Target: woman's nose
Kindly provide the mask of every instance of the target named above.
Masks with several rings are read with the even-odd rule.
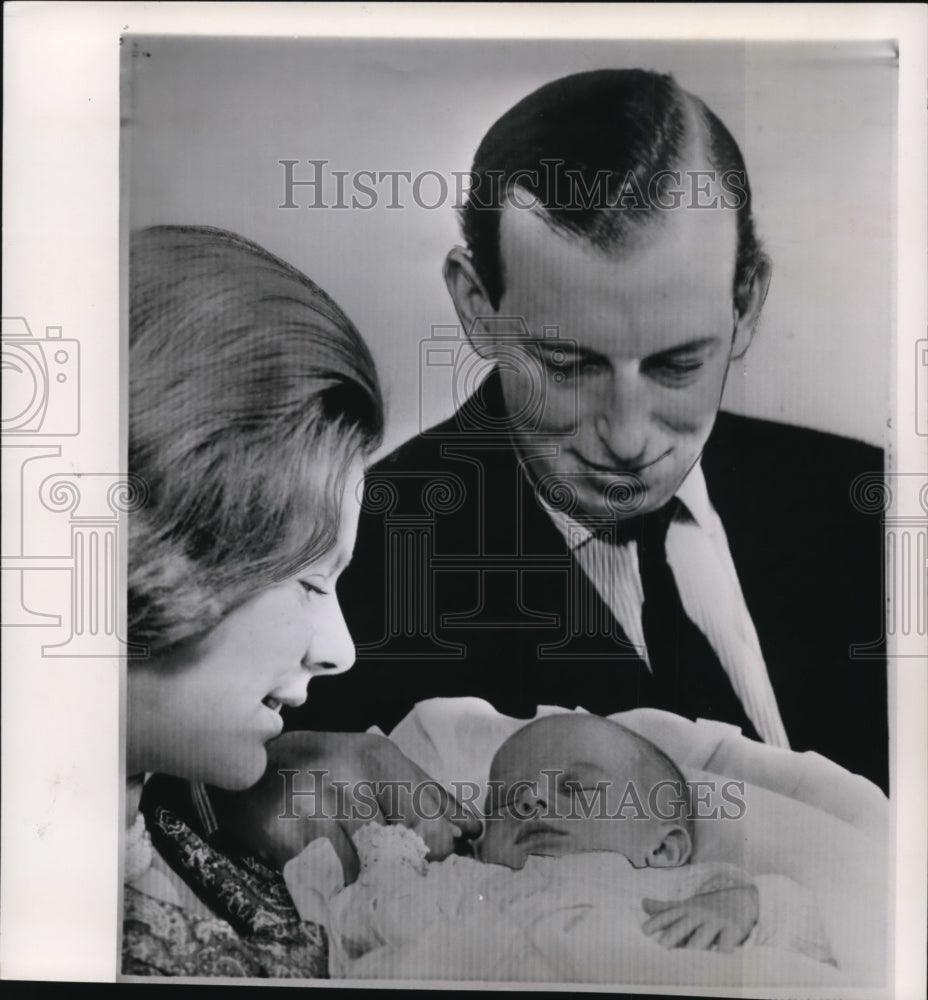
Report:
[[[356,650],[338,601],[333,595],[324,613],[316,623],[309,645],[306,663],[312,674],[335,674],[343,672],[351,668],[355,662]]]

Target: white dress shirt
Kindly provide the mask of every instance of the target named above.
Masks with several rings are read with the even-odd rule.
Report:
[[[675,495],[681,504],[669,525],[666,541],[667,562],[673,574],[685,613],[706,637],[717,656],[758,735],[768,744],[785,748],[789,746],[757,635],[742,593],[721,520],[710,502],[700,463],[695,464]],[[579,564],[647,664],[648,660],[642,621],[643,594],[635,540],[615,545],[596,537],[588,528],[542,503]]]

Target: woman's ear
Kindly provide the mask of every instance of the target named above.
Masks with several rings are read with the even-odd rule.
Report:
[[[750,346],[766,299],[772,275],[772,266],[770,260],[765,255],[761,255],[750,283],[747,289],[738,289],[733,310],[734,318],[734,328],[731,359],[742,358]]]
[[[672,868],[684,865],[689,861],[692,854],[692,839],[686,828],[674,822],[663,827],[661,840],[649,853],[646,860],[647,867],[663,868],[662,867]]]
[[[496,311],[491,304],[468,251],[462,247],[455,247],[447,254],[443,271],[445,282],[464,332],[470,344],[481,356],[485,356],[488,345],[487,341],[471,336],[478,321],[495,317]]]

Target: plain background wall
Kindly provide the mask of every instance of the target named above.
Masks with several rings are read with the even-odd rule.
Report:
[[[742,147],[751,179],[759,232],[774,263],[773,281],[758,333],[747,357],[732,366],[724,402],[727,409],[832,431],[883,445],[888,441],[893,323],[896,56],[892,43],[544,42],[352,41],[140,37],[123,42],[123,171],[128,170],[128,201],[122,209],[130,224],[191,223],[221,226],[246,235],[302,269],[338,301],[372,345],[388,401],[387,449],[452,412],[449,371],[420,368],[420,346],[434,326],[457,325],[440,273],[447,249],[461,241],[450,194],[445,204],[431,210],[415,204],[405,183],[402,209],[388,209],[389,181],[377,185],[378,205],[368,209],[306,208],[313,197],[307,188],[296,188],[297,209],[285,209],[284,159],[296,159],[295,179],[312,176],[306,159],[328,160],[327,171],[436,171],[453,183],[452,172],[469,169],[476,146],[494,120],[533,88],[567,73],[603,67],[641,67],[672,73],[683,87],[704,99],[726,124]],[[437,180],[423,182],[421,201],[438,200]],[[335,202],[334,181],[328,181],[325,196]]]

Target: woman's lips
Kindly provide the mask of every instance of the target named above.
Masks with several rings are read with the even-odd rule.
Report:
[[[280,735],[283,730],[284,724],[280,711],[283,703],[279,700],[269,695],[262,699],[262,706],[270,713],[267,718],[269,734],[265,739],[273,739]]]

